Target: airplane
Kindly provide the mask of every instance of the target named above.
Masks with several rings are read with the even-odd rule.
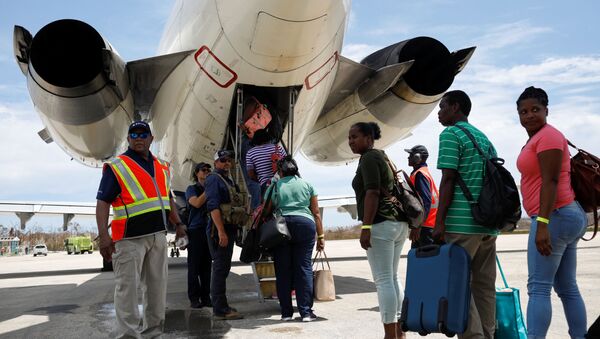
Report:
[[[194,165],[202,161],[211,163],[214,152],[224,148],[235,150],[237,182],[243,182],[239,162],[242,157],[242,132],[239,127],[245,99],[254,96],[268,103],[282,130],[276,135],[289,154],[301,153],[309,159],[321,164],[344,164],[357,158],[347,146],[347,130],[357,121],[375,121],[381,126],[383,138],[377,143],[382,149],[404,138],[430,114],[474,53],[475,46],[451,52],[441,42],[429,37],[416,37],[390,45],[366,57],[359,63],[342,56],[341,51],[351,5],[350,0],[283,0],[241,1],[179,0],[175,4],[159,45],[157,56],[126,62],[96,29],[81,20],[67,19],[50,22],[34,35],[21,26],[15,26],[13,46],[17,63],[26,78],[31,99],[45,127],[37,134],[48,143],[54,142],[73,159],[87,166],[98,167],[125,150],[127,126],[133,121],[142,120],[150,122],[154,138],[153,154],[171,163],[172,190],[180,198],[191,181]]]

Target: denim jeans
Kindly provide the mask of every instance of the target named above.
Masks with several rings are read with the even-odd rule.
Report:
[[[229,313],[231,310],[228,303],[226,295],[226,280],[229,274],[231,267],[231,261],[233,252],[233,248],[237,233],[237,225],[225,225],[224,224],[228,239],[228,243],[226,247],[219,246],[218,242],[219,242],[216,229],[214,233],[214,238],[211,239],[210,234],[210,227],[207,228],[207,234],[210,252],[213,260],[212,265],[212,271],[210,293],[213,305],[213,315],[223,315]]]
[[[408,224],[404,222],[391,221],[387,220],[373,225],[371,231],[371,246],[367,251],[367,256],[377,290],[378,299],[381,318],[384,324],[395,323],[400,318],[402,302],[404,297],[403,288],[399,283],[398,270],[400,255],[408,234]]]
[[[187,259],[188,269],[188,297],[191,303],[202,301],[205,305],[210,303],[210,285],[212,265],[212,260],[206,235],[205,226],[199,226],[195,228],[189,228],[187,232],[189,243],[187,247],[188,255]]]
[[[585,306],[577,285],[576,276],[577,257],[576,248],[579,239],[585,232],[587,224],[587,217],[585,213],[576,201],[553,211],[549,217],[550,222],[548,228],[551,238],[552,252],[551,256],[542,256],[537,250],[535,242],[537,223],[533,215],[528,243],[528,290],[529,300],[527,308],[527,320],[528,338],[532,339],[545,338],[552,318],[551,293],[552,286],[561,299],[569,328],[569,335],[573,338],[584,338],[587,330]]]
[[[291,317],[293,313],[291,291],[295,288],[297,307],[301,317],[311,316],[313,302],[313,287],[312,254],[315,242],[316,230],[315,222],[306,217],[300,216],[284,216],[291,235],[291,240],[273,249],[277,293],[280,305],[282,317]]]

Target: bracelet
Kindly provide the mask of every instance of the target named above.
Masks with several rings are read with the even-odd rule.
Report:
[[[324,234],[320,234],[320,236],[319,234],[317,238],[320,239],[324,239],[325,235]]]
[[[361,230],[371,230],[372,226],[373,225],[362,225],[361,228]]]
[[[549,223],[549,219],[543,217],[537,216],[536,219],[536,221],[541,222],[542,222],[548,225]]]

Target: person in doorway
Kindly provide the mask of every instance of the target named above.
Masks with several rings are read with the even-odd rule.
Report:
[[[261,191],[263,195],[277,171],[277,161],[286,156],[286,151],[280,146],[272,143],[269,135],[266,130],[263,129],[256,131],[252,140],[253,147],[248,151],[246,158],[246,167],[248,172],[248,176],[253,180],[258,181],[261,187]]]
[[[401,307],[404,296],[403,290],[398,277],[398,270],[400,255],[408,233],[408,219],[397,210],[389,198],[385,197],[383,190],[391,191],[393,187],[393,173],[386,154],[382,151],[374,148],[374,142],[381,138],[381,130],[375,122],[359,122],[350,127],[348,139],[350,148],[354,154],[360,154],[360,158],[357,171],[352,183],[356,196],[358,219],[362,221],[360,240],[361,247],[367,251],[367,257],[377,289],[380,313],[386,339],[399,338],[406,338],[400,327],[398,321],[401,315]]]
[[[528,283],[527,328],[529,338],[545,338],[552,318],[551,291],[553,287],[562,302],[571,338],[584,338],[587,330],[585,305],[579,290],[576,278],[577,258],[577,245],[587,228],[587,215],[576,200],[571,184],[570,169],[570,158],[567,139],[553,126],[547,123],[548,109],[548,96],[542,88],[527,87],[519,97],[516,103],[520,122],[529,136],[517,159],[517,167],[521,174],[521,190],[524,208],[531,219],[528,246]]]
[[[239,193],[239,189],[230,176],[230,171],[232,164],[232,152],[225,150],[215,152],[214,161],[215,171],[207,177],[205,188],[207,210],[210,215],[210,223],[206,230],[210,249],[213,261],[211,283],[211,296],[213,307],[213,317],[218,320],[231,320],[242,319],[243,315],[228,304],[226,293],[226,280],[230,271],[233,248],[239,225],[233,221],[230,212],[232,208],[232,190]]]
[[[418,228],[412,229],[408,238],[412,241],[412,248],[433,244],[434,242],[432,235],[436,217],[439,197],[438,189],[437,188],[426,163],[429,155],[426,147],[422,145],[417,145],[409,149],[404,150],[409,153],[408,161],[408,165],[414,167],[409,179],[415,187],[417,193],[421,198],[423,203],[425,219],[422,225]]]
[[[195,166],[194,173],[194,178],[195,184],[188,186],[185,195],[189,211],[189,217],[187,233],[189,239],[189,243],[187,247],[188,253],[187,261],[188,265],[188,297],[192,308],[212,307],[212,303],[210,297],[210,285],[212,265],[212,259],[210,254],[206,229],[208,225],[208,215],[206,206],[205,181],[211,171],[211,167],[208,163],[201,162]]]
[[[265,195],[265,200],[270,196],[265,208],[268,216],[273,210],[279,210],[284,217],[291,236],[291,240],[277,246],[273,250],[277,294],[281,310],[281,320],[290,321],[293,315],[292,298],[292,289],[296,292],[297,308],[303,322],[308,322],[318,319],[313,310],[313,285],[312,256],[315,239],[317,243],[316,248],[318,252],[324,249],[324,238],[323,227],[319,210],[317,194],[311,184],[299,177],[298,164],[288,155],[278,162],[278,173],[281,179],[269,186]]]
[[[438,114],[439,122],[446,127],[439,136],[439,151],[437,167],[442,170],[442,177],[439,189],[439,203],[433,236],[434,240],[445,239],[446,242],[456,244],[464,248],[471,257],[471,298],[468,323],[466,331],[457,337],[462,338],[480,338],[493,339],[495,331],[495,295],[496,265],[495,260],[497,231],[478,224],[474,221],[468,201],[457,182],[458,175],[460,175],[476,201],[480,195],[484,173],[484,160],[471,140],[459,126],[469,131],[473,136],[481,149],[488,152],[487,157],[496,157],[495,148],[484,133],[467,121],[471,110],[471,101],[465,92],[457,90],[447,92],[442,98]]]
[[[96,218],[99,235],[99,248],[104,260],[113,262],[115,281],[114,303],[117,323],[115,338],[124,338],[157,337],[162,334],[165,317],[166,291],[168,274],[166,230],[168,221],[176,225],[176,238],[185,236],[185,225],[180,221],[175,203],[170,193],[170,171],[168,163],[155,157],[149,150],[153,139],[150,127],[145,121],[135,121],[129,126],[127,139],[129,146],[127,151],[104,165],[103,173],[97,195]],[[143,292],[142,297],[144,308],[140,317],[138,306],[138,289]],[[113,205],[112,236],[108,231],[109,208]]]

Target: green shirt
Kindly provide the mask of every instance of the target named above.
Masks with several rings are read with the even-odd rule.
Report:
[[[480,194],[483,181],[484,169],[484,161],[467,135],[456,126],[448,126],[439,136],[439,152],[437,169],[452,169],[457,170],[472,194],[476,202]],[[469,203],[458,184],[455,184],[453,197],[445,220],[446,232],[466,234],[482,234],[497,235],[498,231],[476,224],[473,219]],[[466,129],[471,133],[482,150],[492,157],[496,156],[495,148],[483,133],[469,123],[460,121],[456,124]]]
[[[364,217],[364,203],[366,191],[370,189],[380,190],[383,186],[390,193],[393,187],[393,174],[387,162],[387,156],[382,150],[372,149],[361,155],[355,177],[352,182],[352,186],[355,192],[357,204],[358,219],[362,221]],[[380,192],[380,198],[377,212],[372,223],[378,223],[387,220],[396,221],[398,212],[394,206],[384,194]]]
[[[274,208],[280,210],[282,215],[287,216],[291,215],[302,216],[309,218],[314,222],[314,218],[310,208],[310,199],[318,195],[312,185],[304,180],[296,176],[287,176],[278,180],[274,184],[270,185],[265,193],[265,201],[270,193],[270,191],[276,187],[275,191],[273,192],[272,199]]]

